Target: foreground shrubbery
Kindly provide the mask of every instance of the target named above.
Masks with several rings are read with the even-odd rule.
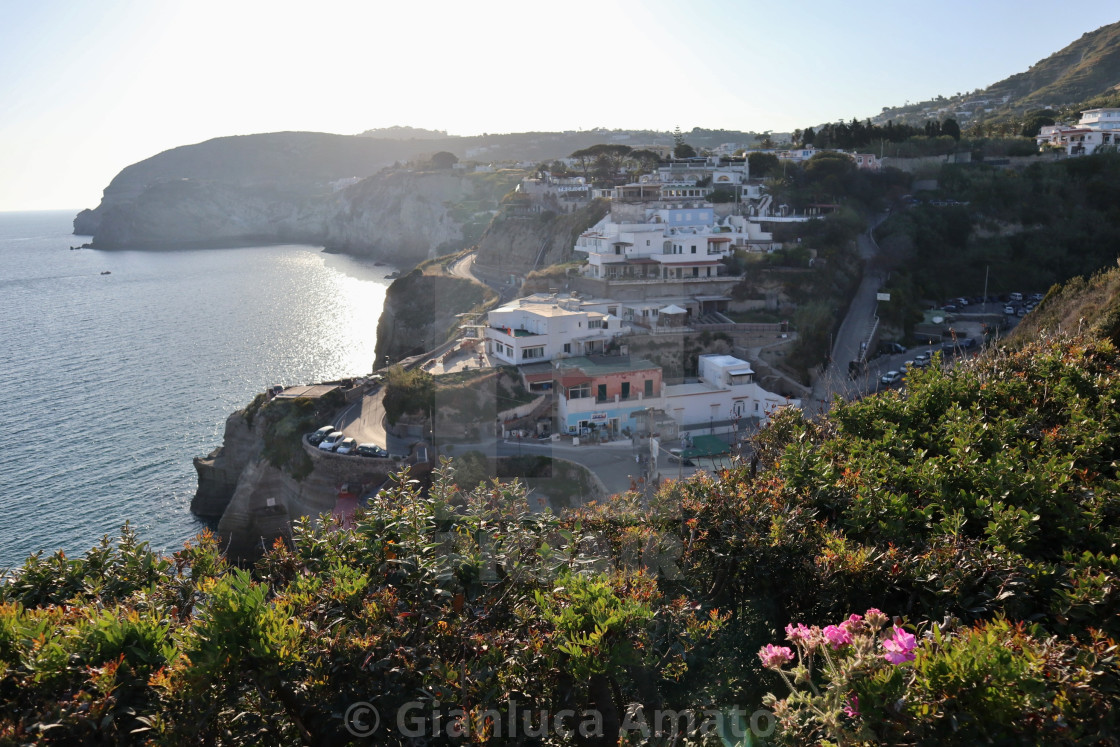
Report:
[[[716,477],[666,484],[652,496],[628,495],[560,517],[527,514],[519,487],[484,487],[464,499],[449,471],[422,497],[407,484],[378,498],[347,530],[304,523],[249,571],[230,568],[208,536],[169,558],[157,557],[127,531],[116,546],[106,542],[79,559],[32,557],[0,587],[0,739],[10,743],[406,743],[396,715],[437,743],[734,743],[751,717],[761,735],[775,722],[756,713],[766,702],[782,725],[767,740],[791,744],[1114,744],[1120,725],[1116,638],[1120,635],[1120,500],[1120,356],[1110,342],[1081,339],[1039,343],[944,373],[934,367],[909,381],[908,390],[838,407],[824,423],[784,413],[756,441],[761,471],[740,466]],[[380,729],[367,737],[371,719],[364,703],[380,711]],[[687,720],[657,716],[703,713],[690,731]]]

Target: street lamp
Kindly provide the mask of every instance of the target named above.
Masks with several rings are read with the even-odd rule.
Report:
[[[730,415],[733,426],[732,431],[732,440],[733,452],[738,457],[740,444],[739,437],[739,422],[741,417],[741,413],[737,409],[733,408]]]

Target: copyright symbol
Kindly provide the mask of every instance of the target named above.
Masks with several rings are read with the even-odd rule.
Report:
[[[344,715],[344,724],[347,731],[352,735],[359,738],[371,736],[379,728],[380,718],[378,711],[370,702],[360,701],[349,706]]]

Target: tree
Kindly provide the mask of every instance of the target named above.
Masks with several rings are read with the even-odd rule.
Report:
[[[1024,137],[1035,137],[1043,126],[1050,126],[1056,123],[1056,112],[1047,109],[1031,114],[1025,120],[1020,135]]]
[[[752,178],[758,178],[777,173],[779,165],[779,159],[774,154],[757,152],[752,152],[747,155],[749,173]]]
[[[682,159],[695,157],[697,154],[694,148],[690,145],[686,143],[682,143],[674,147],[674,151],[673,154],[675,158]]]
[[[673,137],[674,143],[673,156],[678,159],[695,157],[697,155],[695,149],[691,146],[684,142],[684,135],[678,126],[674,129]]]
[[[941,134],[951,136],[955,141],[959,141],[961,137],[961,131],[959,126],[955,119],[950,118],[943,121],[941,125]]]
[[[656,169],[660,162],[660,157],[656,152],[646,149],[636,149],[629,153],[628,159],[633,169],[639,173],[647,173]]]
[[[446,151],[442,151],[434,154],[429,161],[432,168],[441,170],[453,168],[459,161],[458,157],[451,153]]]

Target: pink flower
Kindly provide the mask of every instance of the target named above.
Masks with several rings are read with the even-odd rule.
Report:
[[[809,642],[812,638],[812,632],[810,628],[799,622],[796,628],[791,624],[786,626],[785,631],[789,640],[795,643],[802,641]]]
[[[784,664],[793,660],[793,654],[790,648],[786,647],[779,647],[769,643],[765,647],[761,648],[758,654],[765,668],[778,669]]]
[[[851,643],[852,638],[848,631],[840,627],[829,625],[823,631],[824,636],[832,646],[833,650],[837,650],[843,645]]]
[[[857,614],[852,614],[849,618],[840,624],[839,628],[848,632],[858,631],[862,626],[863,617]]]
[[[872,608],[867,610],[864,617],[866,623],[870,626],[872,630],[877,630],[888,622],[889,618],[877,608]]]
[[[917,646],[916,637],[895,624],[892,636],[883,640],[882,645],[887,652],[882,656],[890,663],[896,665],[916,659],[913,650]]]
[[[843,709],[843,713],[850,718],[856,718],[860,716],[858,696],[852,694]]]

